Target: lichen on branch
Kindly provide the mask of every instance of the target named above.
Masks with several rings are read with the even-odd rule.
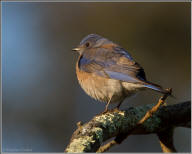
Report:
[[[124,133],[125,134],[129,132],[136,126],[138,122],[146,113],[148,111],[155,105],[153,104],[149,105],[145,105],[137,107],[132,107],[122,111],[116,110],[109,111],[103,114],[98,114],[91,120],[83,125],[79,125],[78,129],[74,132],[71,138],[70,142],[64,152],[72,153],[91,152],[96,152],[102,144],[102,143],[111,138],[119,135]],[[133,132],[131,134],[147,134],[160,132],[170,128],[181,126],[184,127],[190,127],[191,115],[191,108],[190,101],[186,102],[173,105],[165,106],[160,107],[152,116],[142,123],[141,127]]]

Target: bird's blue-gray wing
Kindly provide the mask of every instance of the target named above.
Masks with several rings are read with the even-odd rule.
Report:
[[[144,71],[142,67],[137,63],[133,60],[133,59],[124,49],[120,48],[116,48],[113,50],[109,50],[102,48],[98,49],[96,49],[91,52],[84,52],[84,53],[80,58],[78,64],[79,69],[86,72],[95,74],[103,77],[115,79],[128,82],[135,83],[141,82],[146,80]]]

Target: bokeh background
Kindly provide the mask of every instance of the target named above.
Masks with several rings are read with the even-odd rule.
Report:
[[[67,145],[78,121],[86,122],[94,116],[104,110],[105,104],[96,101],[86,95],[79,85],[75,73],[75,65],[78,55],[70,50],[77,46],[82,38],[91,33],[95,33],[106,37],[122,46],[129,51],[134,58],[144,67],[148,80],[152,81],[166,88],[172,87],[176,99],[168,98],[167,103],[172,104],[182,102],[191,99],[191,94],[190,41],[191,28],[190,3],[165,3],[161,2],[151,3],[146,2],[108,3],[98,3],[40,2],[2,2],[2,63],[3,99],[2,103],[3,111],[3,138],[2,147],[4,152],[63,152]],[[127,138],[127,140],[120,145],[112,148],[109,152],[161,152],[161,150],[158,139],[155,135],[135,135]],[[159,98],[160,94],[152,91],[146,91],[138,94],[134,97],[125,100],[120,109],[132,106],[138,106],[144,104],[157,102]],[[184,128],[176,128],[174,138],[174,142],[176,147],[179,152],[191,152],[191,130]]]

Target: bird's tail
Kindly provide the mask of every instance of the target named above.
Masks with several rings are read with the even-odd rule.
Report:
[[[159,92],[163,94],[169,94],[170,93],[170,96],[174,97],[168,90],[162,88],[161,86],[148,81],[147,81],[145,85],[144,84],[145,87],[153,90]]]

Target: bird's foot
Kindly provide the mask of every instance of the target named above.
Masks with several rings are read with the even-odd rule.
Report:
[[[104,108],[106,109],[102,112],[100,113],[103,114],[104,114],[108,112],[109,111],[108,108]]]
[[[106,109],[102,112],[100,113],[103,114],[104,114],[108,112],[112,112],[119,111],[119,109],[120,108],[116,107],[112,109]]]
[[[112,110],[115,111],[120,111],[119,107],[116,107]]]

